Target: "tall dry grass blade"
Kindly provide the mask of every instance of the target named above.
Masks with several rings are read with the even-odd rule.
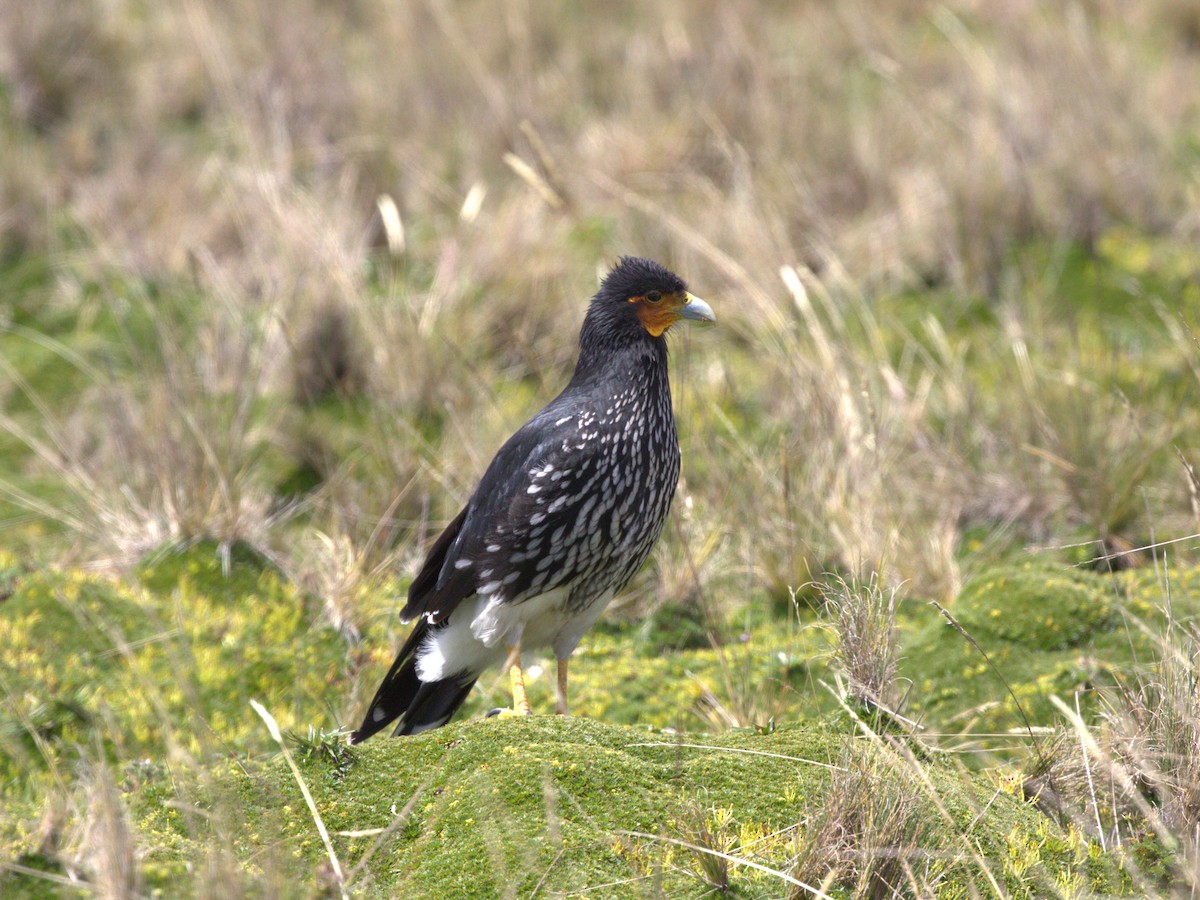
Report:
[[[376,205],[382,221],[389,252],[395,257],[403,256],[407,247],[404,225],[399,209],[393,197],[388,194],[380,194],[376,201]]]
[[[512,152],[504,154],[503,159],[506,165],[537,193],[541,198],[551,209],[560,210],[565,207],[565,203],[551,184],[538,173],[534,167]]]
[[[466,195],[460,208],[459,215],[460,220],[467,224],[473,223],[479,216],[484,200],[487,195],[487,187],[483,182],[475,181]]]
[[[563,208],[570,209],[573,205],[572,199],[568,191],[560,168],[554,159],[541,135],[533,124],[527,119],[523,119],[519,124],[519,129],[528,141],[536,156],[547,183],[561,202]]]
[[[348,900],[347,883],[342,867],[332,843],[331,838],[306,781],[295,762],[284,740],[277,722],[268,710],[256,700],[251,699],[249,704],[264,722],[272,738],[278,745],[308,806],[312,818],[324,845],[329,862],[335,876],[337,889],[344,900]]]
[[[1097,835],[1103,849],[1107,851],[1105,832],[1101,818],[1100,808],[1092,775],[1090,757],[1100,754],[1099,748],[1083,720],[1078,701],[1078,692],[1075,694],[1075,706],[1073,710],[1057,695],[1050,695],[1050,701],[1069,721],[1079,738],[1081,755],[1088,791],[1089,805],[1094,815]]]

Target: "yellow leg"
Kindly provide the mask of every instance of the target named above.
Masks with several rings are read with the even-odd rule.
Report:
[[[568,716],[567,684],[568,680],[568,658],[561,658],[557,660],[557,678],[556,711],[558,715]]]
[[[506,664],[509,670],[513,696],[513,712],[518,715],[531,715],[531,708],[526,695],[520,657],[520,648],[518,644],[511,649]]]

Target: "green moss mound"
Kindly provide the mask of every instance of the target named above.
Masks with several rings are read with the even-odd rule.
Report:
[[[1028,805],[977,776],[966,776],[943,764],[918,763],[876,747],[869,739],[820,723],[763,734],[733,732],[719,737],[678,735],[575,719],[536,717],[476,720],[407,739],[376,740],[353,750],[354,762],[335,764],[317,754],[298,761],[344,872],[352,873],[355,895],[420,897],[557,895],[577,890],[621,898],[662,891],[669,896],[700,896],[712,890],[705,855],[682,844],[713,848],[785,872],[809,824],[821,814],[836,766],[847,758],[847,749],[882,761],[876,791],[928,791],[912,808],[929,824],[920,854],[943,875],[944,896],[965,896],[997,877],[1016,895],[1033,896],[1069,883],[1108,890],[1122,883],[1114,866],[1092,861],[1089,843],[1052,825]],[[252,774],[229,768],[215,790],[235,805],[237,822],[210,819],[195,833],[177,827],[185,820],[161,818],[162,794],[134,793],[157,879],[180,885],[214,841],[214,828],[237,849],[243,865],[268,881],[286,870],[292,884],[317,885],[330,874],[328,855],[294,777],[281,759]],[[729,896],[781,896],[789,885],[777,875],[734,863],[728,870]],[[209,787],[208,808],[219,808]],[[986,805],[987,824],[976,821]],[[967,845],[980,851],[972,862]]]
[[[1098,633],[1113,626],[1119,618],[1116,599],[1101,577],[1077,570],[1028,567],[993,570],[967,584],[958,599],[953,610],[957,619],[976,640],[992,643],[1011,643],[1031,650],[1051,652],[1079,646]]]
[[[1049,698],[1056,694],[1072,706],[1077,693],[1084,712],[1095,712],[1095,687],[1113,683],[1115,671],[1128,672],[1153,655],[1156,639],[1168,626],[1168,609],[1174,622],[1185,623],[1200,619],[1200,569],[1173,570],[1167,576],[1148,570],[1106,575],[1058,567],[1030,565],[995,569],[983,573],[964,588],[951,612],[979,649],[943,619],[928,623],[905,642],[901,674],[913,680],[915,711],[941,729],[990,734],[1024,730],[1025,717],[1035,726],[1053,725],[1061,718]]]
[[[414,739],[377,739],[351,751],[320,735],[293,748],[343,867],[362,896],[444,896],[587,891],[631,897],[661,889],[671,896],[698,896],[714,888],[712,857],[684,845],[695,844],[785,872],[806,842],[821,843],[821,820],[837,790],[835,768],[849,759],[870,759],[870,796],[905,797],[944,896],[966,896],[973,884],[986,894],[992,878],[1018,896],[1063,891],[1129,892],[1124,871],[1086,839],[1049,821],[984,775],[964,773],[925,754],[899,755],[864,737],[848,713],[773,730],[768,711],[790,720],[815,693],[830,638],[824,629],[765,624],[748,628],[738,646],[658,652],[630,626],[600,629],[586,641],[572,669],[573,708],[589,718],[477,719],[479,706],[506,702],[504,682],[476,695],[458,723]],[[249,547],[200,544],[155,553],[127,583],[79,573],[5,571],[9,598],[0,604],[0,672],[6,701],[0,709],[0,845],[6,858],[37,862],[48,792],[86,810],[95,766],[110,766],[138,848],[141,890],[202,895],[209,887],[197,873],[221,870],[240,888],[263,893],[318,894],[331,884],[328,858],[297,784],[248,701],[259,699],[287,730],[345,716],[367,670],[390,663],[391,586],[369,601],[377,613],[361,650],[321,624],[320,607]],[[1115,577],[1024,567],[989,572],[967,586],[954,609],[960,622],[1007,677],[1035,725],[1055,719],[1047,696],[1095,683],[1112,666],[1130,666],[1164,626],[1165,582],[1148,571]],[[1020,717],[978,652],[953,627],[914,619],[918,628],[903,646],[921,716],[971,731],[1017,726]],[[740,697],[763,729],[702,736],[704,705]],[[779,896],[789,889],[779,875],[732,863],[726,871],[731,896]],[[1200,572],[1171,573],[1171,615],[1185,621],[1200,613]],[[535,709],[553,708],[548,660],[529,681]],[[44,891],[48,883],[8,875],[4,895]]]
[[[225,552],[212,543],[161,552],[140,569],[140,584],[130,585],[80,573],[41,573],[22,578],[0,608],[0,678],[7,702],[0,709],[0,775],[8,778],[53,769],[61,758],[72,758],[78,746],[106,745],[114,758],[160,758],[171,746],[191,752],[262,749],[266,735],[247,702],[254,697],[269,705],[287,728],[309,720],[313,710],[350,691],[346,646],[333,630],[321,627],[307,600],[265,562],[242,547]]]

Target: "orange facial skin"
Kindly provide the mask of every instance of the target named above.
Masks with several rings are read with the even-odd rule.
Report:
[[[663,294],[655,291],[642,296],[629,297],[629,302],[638,304],[637,313],[647,331],[654,337],[662,335],[670,326],[683,317],[679,311],[693,299],[688,292],[684,291]]]

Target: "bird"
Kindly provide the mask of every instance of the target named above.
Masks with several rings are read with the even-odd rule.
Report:
[[[394,735],[411,735],[443,726],[452,718],[484,671],[502,665],[510,674],[514,714],[531,714],[524,686],[522,652],[550,648],[557,660],[556,713],[568,715],[568,659],[592,624],[639,570],[662,532],[680,476],[681,458],[669,384],[666,333],[678,321],[716,322],[711,306],[691,294],[682,278],[649,259],[625,256],[605,276],[587,308],[580,333],[577,363],[567,387],[502,444],[468,501],[432,545],[409,588],[399,620],[414,625],[349,741],[356,745],[395,722]]]

